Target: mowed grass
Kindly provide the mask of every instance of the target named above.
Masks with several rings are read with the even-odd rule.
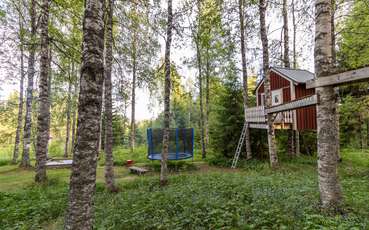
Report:
[[[125,167],[116,167],[117,182],[122,192],[110,195],[103,187],[103,167],[98,167],[97,182],[97,189],[95,197],[95,229],[102,229],[369,229],[369,151],[343,150],[343,160],[339,169],[345,201],[345,212],[341,215],[323,214],[319,208],[319,198],[315,157],[301,157],[291,160],[285,160],[277,171],[269,170],[268,163],[255,160],[241,163],[242,168],[235,170],[207,166],[205,163],[193,163],[198,170],[194,170],[171,174],[169,186],[161,189],[158,185],[158,174],[154,172],[141,177],[129,175]],[[0,227],[6,229],[62,229],[65,212],[67,206],[69,169],[48,170],[49,181],[47,185],[35,185],[33,181],[34,172],[19,170],[14,166],[1,166],[0,171]]]

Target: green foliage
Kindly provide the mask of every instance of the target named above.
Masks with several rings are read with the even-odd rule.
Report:
[[[0,223],[3,229],[41,229],[44,222],[49,222],[61,216],[63,213],[67,205],[67,201],[68,187],[64,183],[62,184],[56,181],[50,181],[48,186],[32,186],[25,190],[14,193],[0,193]]]
[[[339,46],[339,52],[337,53],[339,62],[342,67],[350,69],[356,68],[368,65],[369,61],[369,29],[367,25],[369,24],[369,6],[367,0],[358,0],[354,2],[352,10],[341,26],[340,38],[338,42]]]
[[[230,72],[228,76],[224,83],[224,88],[219,97],[219,104],[216,105],[214,112],[216,115],[216,120],[213,125],[213,131],[211,135],[212,142],[211,142],[213,149],[227,157],[233,156],[238,141],[244,121],[242,89],[240,84],[237,80],[235,73]]]
[[[369,143],[368,127],[369,119],[368,107],[369,107],[369,97],[356,98],[348,96],[343,99],[341,106],[339,107],[340,115],[340,134],[341,143],[345,144],[346,146],[350,146],[359,148],[363,145],[365,141]]]
[[[343,162],[340,166],[341,179],[345,197],[346,211],[344,215],[331,216],[320,213],[318,204],[319,196],[317,189],[316,159],[311,157],[304,157],[284,162],[278,171],[273,171],[268,167],[268,163],[254,160],[241,162],[242,171],[202,167],[210,171],[194,171],[179,175],[171,175],[169,186],[161,188],[158,182],[158,175],[152,176],[137,177],[133,180],[118,180],[121,192],[117,194],[107,193],[102,183],[98,182],[95,198],[95,229],[102,229],[368,229],[369,202],[367,181],[369,177],[369,152],[360,152],[348,149],[343,151]],[[67,191],[68,185],[62,181],[62,177],[68,178],[68,174],[64,175],[59,174],[59,179],[54,179],[46,186],[30,185],[24,189],[21,183],[15,192],[0,192],[0,223],[3,229],[38,229],[50,226],[57,229],[62,228],[64,213],[67,203]],[[0,187],[2,187],[4,171],[0,169]],[[173,166],[184,167],[189,163],[177,163]],[[98,176],[103,175],[103,170],[98,170]],[[6,166],[8,171],[13,169]]]

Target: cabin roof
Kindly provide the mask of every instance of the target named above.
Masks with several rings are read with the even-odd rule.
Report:
[[[314,79],[314,74],[306,70],[296,69],[285,68],[277,67],[272,67],[271,69],[283,76],[288,78],[293,81],[297,83],[305,83],[310,80]]]
[[[315,75],[312,73],[306,70],[299,69],[295,69],[279,67],[271,67],[270,70],[275,72],[283,77],[288,79],[296,84],[303,84],[310,80],[314,79]],[[257,90],[264,80],[264,76],[263,79],[258,82],[256,86],[255,91]]]

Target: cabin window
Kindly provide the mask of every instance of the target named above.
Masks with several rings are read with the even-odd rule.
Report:
[[[277,105],[279,105],[283,103],[283,93],[282,89],[278,89],[280,90],[276,90],[272,91],[272,106]]]

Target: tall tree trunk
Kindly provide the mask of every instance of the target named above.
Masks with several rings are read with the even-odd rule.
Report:
[[[97,148],[98,152],[97,153],[98,158],[103,146],[103,126],[104,110],[104,106],[101,106],[101,109],[99,117],[99,138]],[[105,93],[104,80],[103,78],[102,95],[102,105],[104,104],[105,98],[104,98],[105,96],[104,91]]]
[[[19,150],[20,138],[23,120],[23,104],[24,95],[23,97],[24,91],[24,76],[25,78],[24,69],[24,46],[23,25],[21,13],[20,9],[19,16],[19,27],[20,57],[20,74],[19,95],[19,99],[18,112],[17,125],[15,141],[12,163],[16,165],[19,153]]]
[[[51,116],[52,98],[52,93],[51,89],[52,81],[52,71],[51,67],[52,59],[52,47],[49,43],[48,58],[48,68],[49,72],[48,73],[48,92],[49,110],[50,115],[49,120],[48,138],[48,144],[50,141],[50,137],[51,121],[52,117]],[[46,158],[49,159],[49,153],[47,148]]]
[[[296,34],[297,28],[295,12],[295,1],[297,0],[292,0],[292,16],[293,32],[293,68],[296,69],[297,67],[297,60],[296,43]],[[296,141],[296,146],[297,144],[297,139]]]
[[[283,0],[283,6],[282,10],[283,18],[283,34],[284,48],[284,52],[283,57],[284,67],[289,68],[290,68],[289,48],[289,37],[288,18],[288,7],[287,0]]]
[[[197,40],[196,45],[197,52],[196,50],[197,59],[198,71],[199,71],[198,75],[199,87],[199,91],[200,111],[200,122],[201,138],[202,158],[203,159],[207,158],[206,157],[206,142],[205,138],[204,121],[204,115],[203,96],[203,87],[202,82],[203,84],[202,73],[202,63],[200,49],[198,42]]]
[[[332,62],[333,66],[331,67],[336,67],[336,49],[335,44],[336,46],[335,29],[335,20],[336,4],[336,0],[331,0],[331,5],[332,9],[331,14],[331,37],[332,47],[331,45],[332,53]]]
[[[296,36],[297,28],[295,12],[295,1],[297,0],[292,0],[292,15],[293,33],[293,68],[296,69],[297,67],[297,59],[296,42]],[[300,153],[300,135],[299,130],[296,129],[294,132],[294,136],[295,150],[296,155],[299,155]],[[296,114],[296,111],[295,112]]]
[[[210,106],[210,69],[209,54],[208,49],[207,47],[206,54],[206,74],[205,78],[206,88],[205,102],[206,114],[204,121],[205,131],[205,146],[208,146],[209,144],[209,124]]]
[[[112,30],[113,24],[113,12],[114,4],[113,0],[106,1],[108,2],[107,9],[106,33],[105,50],[105,82],[104,80],[105,88],[105,116],[106,120],[105,125],[105,177],[105,181],[107,189],[111,192],[117,192],[117,187],[115,186],[114,179],[113,154],[112,150],[113,144],[112,114],[112,71],[113,51],[112,47],[113,41],[113,34]]]
[[[271,107],[272,103],[271,90],[270,82],[269,65],[269,60],[268,41],[266,27],[265,17],[267,6],[266,0],[259,0],[259,4],[260,26],[260,31],[263,53],[263,72],[265,76],[264,84],[265,90],[266,104],[266,108]],[[267,124],[268,128],[267,132],[268,134],[268,138],[269,154],[271,167],[274,168],[278,167],[278,159],[276,151],[275,128],[274,130],[273,120],[274,122],[273,114],[267,114]]]
[[[283,56],[283,63],[285,68],[290,68],[289,47],[289,37],[288,16],[288,0],[283,0],[282,14],[283,16],[283,40],[284,46],[283,44],[284,49]],[[288,147],[288,152],[290,156],[294,156],[296,148],[295,147],[295,137],[293,127],[290,128],[292,129],[287,130],[288,134],[288,143],[289,149]]]
[[[201,1],[199,0],[197,1],[198,13],[199,11],[198,19],[198,23],[197,34],[193,37],[195,37],[196,52],[197,62],[198,71],[199,91],[200,111],[200,122],[201,138],[202,158],[203,159],[207,158],[206,157],[206,142],[205,138],[204,121],[204,116],[203,95],[203,86],[202,65],[201,48],[199,42],[200,38],[201,22],[200,18],[201,6]]]
[[[336,114],[336,120],[337,136],[338,134],[336,141],[338,142],[336,143],[337,149],[337,159],[340,163],[342,160],[340,152],[341,148],[340,147],[340,116],[339,105],[341,101],[340,100],[339,87],[337,87],[335,88],[336,98],[337,96],[336,103],[336,109],[337,107]]]
[[[241,46],[242,69],[243,89],[243,93],[244,115],[246,120],[246,110],[248,107],[248,92],[247,71],[246,49],[245,27],[245,21],[244,23],[245,17],[244,13],[245,7],[245,1],[243,0],[239,0],[239,18],[240,22]],[[247,159],[251,159],[252,157],[250,138],[250,130],[248,127],[248,123],[247,126],[245,136],[246,158]]]
[[[133,64],[132,83],[131,108],[131,115],[130,134],[130,144],[131,152],[133,152],[135,147],[135,139],[136,135],[135,124],[135,111],[136,93],[136,55],[134,50]]]
[[[336,112],[335,93],[333,87],[327,86],[329,87],[321,87],[316,89],[320,99],[319,103],[317,106],[317,129],[318,151],[318,169],[321,206],[326,209],[334,208],[338,208],[342,201],[342,196],[337,169],[338,162],[337,159],[337,149],[336,145],[331,143],[337,143]],[[330,71],[332,67],[332,56],[331,23],[331,4],[330,0],[315,0],[315,48],[314,52],[315,60],[315,73],[318,78],[322,78],[330,74]]]
[[[64,229],[93,229],[93,198],[95,191],[96,183],[97,149],[99,134],[99,121],[102,104],[102,88],[104,76],[104,62],[103,58],[104,42],[104,0],[87,0],[85,3],[85,10],[83,24],[82,62],[81,66],[79,102],[78,109],[77,142],[74,150],[72,170],[70,178],[70,185],[68,206]]]
[[[64,151],[64,157],[67,158],[69,154],[69,150],[70,134],[71,113],[72,99],[71,101],[72,91],[72,79],[71,79],[74,72],[74,68],[72,66],[72,69],[69,74],[68,90],[67,107],[67,112],[66,134],[65,144]],[[72,65],[74,65],[73,63]]]
[[[135,122],[136,122],[135,118],[136,106],[136,84],[137,78],[136,74],[137,70],[137,34],[136,30],[138,29],[138,25],[134,22],[133,27],[135,28],[132,37],[132,66],[132,88],[131,95],[132,99],[131,100],[131,114],[130,135],[130,147],[132,154],[133,152],[135,147],[136,133],[136,126]],[[135,4],[134,9],[133,9],[136,14],[137,8]]]
[[[75,140],[75,136],[76,122],[77,118],[76,105],[79,103],[75,101],[77,99],[74,99],[73,113],[72,118],[72,128],[71,145],[71,151],[74,152]],[[77,82],[74,87],[74,91],[73,98],[76,98],[78,93],[77,91],[78,85],[78,80],[75,82]]]
[[[166,35],[165,58],[165,78],[164,101],[164,124],[163,143],[162,156],[161,162],[160,185],[165,186],[168,182],[168,175],[167,162],[169,150],[170,115],[170,102],[171,80],[171,61],[170,56],[172,37],[172,0],[168,0],[167,5],[168,3],[168,9],[167,7],[168,12],[167,27]]]
[[[43,0],[41,7],[41,18],[40,22],[41,34],[40,75],[39,82],[39,109],[37,127],[37,135],[36,158],[36,171],[35,182],[44,182],[47,180],[46,169],[47,154],[48,150],[50,110],[49,103],[49,41],[48,29],[49,15],[49,0]]]
[[[23,168],[31,167],[30,162],[30,152],[31,140],[32,118],[32,111],[33,91],[35,68],[35,56],[37,45],[35,40],[36,38],[36,34],[37,30],[36,25],[36,0],[31,0],[29,13],[30,12],[31,39],[29,47],[28,67],[27,73],[28,83],[26,93],[26,108],[24,128],[23,135],[23,147],[22,158],[21,162],[20,167],[25,167]]]

